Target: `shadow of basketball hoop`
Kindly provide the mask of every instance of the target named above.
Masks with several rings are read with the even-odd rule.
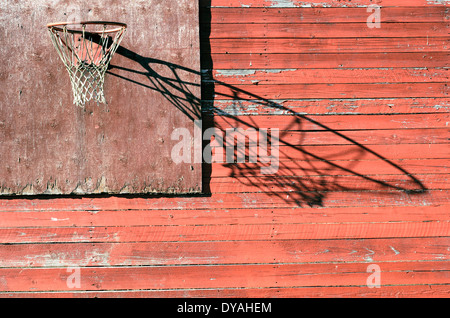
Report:
[[[199,72],[186,67],[140,55],[122,46],[118,48],[116,53],[136,62],[136,69],[125,68],[119,65],[111,65],[108,74],[158,92],[164,96],[169,102],[192,120],[203,119],[203,130],[214,127],[224,131],[228,128],[260,129],[277,127],[263,127],[251,116],[240,116],[240,103],[249,102],[266,109],[271,109],[273,113],[281,113],[286,121],[279,136],[280,152],[280,164],[278,172],[274,175],[262,176],[257,163],[225,163],[220,166],[218,174],[213,171],[213,164],[203,163],[203,193],[211,193],[210,184],[212,177],[219,176],[229,178],[228,182],[234,186],[233,191],[245,191],[254,189],[296,204],[322,207],[327,194],[333,191],[375,191],[388,195],[394,195],[398,192],[413,194],[425,193],[427,189],[422,182],[401,166],[346,135],[341,131],[337,131],[306,115],[298,113],[280,104],[229,84],[215,80],[212,73],[213,65],[209,40],[210,24],[202,24],[203,29],[202,48],[202,68],[209,71]],[[323,132],[347,145],[347,150],[323,153],[307,145],[308,138],[318,131]],[[384,165],[392,173],[386,173],[384,177],[378,177],[372,172],[366,174],[367,163],[361,164],[367,158],[377,160],[377,165]],[[200,84],[181,80],[186,72],[202,76],[202,98],[195,96],[190,89]],[[214,106],[215,99],[225,99],[230,101],[230,107],[220,109]],[[138,82],[125,76],[126,72],[145,76],[146,82]],[[210,12],[207,10],[201,13],[206,15],[202,21],[210,20]],[[226,89],[218,93],[215,88],[219,86]],[[166,69],[165,76],[155,70]],[[391,180],[387,175],[391,174],[397,176]],[[311,126],[316,127],[314,132],[309,131]],[[115,69],[119,71],[120,75],[115,73]]]
[[[107,73],[117,77],[158,92],[173,106],[177,108],[192,120],[196,120],[201,118],[201,99],[192,92],[192,89],[201,85],[200,83],[195,83],[182,80],[184,73],[192,73],[199,76],[199,73],[187,68],[174,64],[150,58],[144,57],[121,46],[120,46],[116,53],[132,60],[136,62],[143,69],[139,70],[126,68],[116,65],[111,65]],[[146,83],[136,81],[110,71],[115,69],[143,76],[149,81]],[[154,69],[156,65],[158,68],[165,67],[165,73],[170,75],[162,75]]]
[[[221,93],[219,97],[236,101],[233,113],[239,113],[238,101],[250,101],[266,108],[271,108],[275,113],[281,111],[287,122],[279,138],[282,161],[280,162],[279,173],[273,176],[261,176],[257,165],[249,163],[226,163],[222,166],[228,169],[228,176],[237,180],[236,189],[258,188],[262,191],[284,199],[286,194],[279,193],[279,188],[289,192],[288,201],[294,200],[298,205],[322,206],[327,193],[331,191],[399,190],[410,194],[426,192],[426,188],[417,178],[397,164],[385,158],[371,149],[347,136],[343,132],[335,130],[305,115],[298,114],[284,106],[223,82],[213,81],[203,85],[203,97],[205,101],[213,101],[215,96],[214,87],[218,84],[229,89],[229,94]],[[128,81],[128,78],[114,74],[113,69],[144,75],[148,79],[148,83],[133,82],[136,84],[160,92],[175,107],[194,120],[202,117],[202,100],[191,93],[189,87],[198,84],[181,81],[179,72],[190,72],[200,75],[206,75],[190,69],[160,60],[143,57],[121,46],[116,52],[135,61],[138,69],[128,69],[112,64],[109,74]],[[315,153],[302,144],[310,133],[303,128],[312,124],[322,131],[330,133],[351,145],[352,149],[343,153],[337,152],[326,155]],[[271,127],[261,127],[250,117],[245,119],[209,105],[207,111],[203,112],[203,122],[208,124],[203,129],[214,127],[224,130],[231,127],[252,128],[257,130]],[[384,164],[390,166],[391,170],[404,177],[399,180],[379,179],[358,169],[360,160],[370,158],[379,160]],[[208,185],[211,178],[212,166],[204,163],[204,192],[210,192]],[[174,77],[161,76],[153,68],[162,66],[169,68]],[[353,184],[341,183],[341,175],[353,175],[359,182]],[[290,135],[292,131],[298,132],[298,139],[294,140]],[[220,115],[221,123],[214,123],[214,115]]]

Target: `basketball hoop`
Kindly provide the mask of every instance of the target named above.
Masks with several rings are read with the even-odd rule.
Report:
[[[87,101],[94,100],[98,103],[107,103],[103,91],[104,78],[112,57],[118,48],[126,30],[127,25],[123,23],[111,22],[89,21],[91,22],[61,23],[52,23],[47,25],[53,43],[60,57],[69,73],[74,97],[74,104],[83,107]]]

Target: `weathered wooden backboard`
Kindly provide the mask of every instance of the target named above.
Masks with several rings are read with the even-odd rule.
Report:
[[[0,5],[0,86],[0,193],[4,195],[127,193],[192,193],[201,191],[201,163],[174,163],[170,152],[177,141],[171,141],[172,130],[185,127],[194,134],[194,121],[200,117],[200,66],[198,0],[128,0],[124,1],[106,0],[81,1],[77,0],[5,0]],[[46,23],[74,21],[113,21],[126,23],[128,28],[121,46],[113,58],[105,80],[106,105],[89,102],[84,109],[74,105],[69,76],[52,43],[46,27]]]

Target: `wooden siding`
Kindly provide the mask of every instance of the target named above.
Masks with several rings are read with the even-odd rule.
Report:
[[[260,163],[215,163],[204,166],[205,196],[144,197],[116,196],[112,197],[12,198],[0,199],[0,297],[449,297],[450,271],[449,181],[448,2],[421,0],[376,1],[382,6],[380,29],[369,29],[366,24],[370,0],[273,1],[265,0],[200,0],[201,22],[204,127],[231,128],[280,128],[280,167],[275,175],[262,175]],[[373,263],[381,268],[381,288],[367,288],[368,268]],[[72,289],[66,283],[73,267],[80,267],[81,287]]]

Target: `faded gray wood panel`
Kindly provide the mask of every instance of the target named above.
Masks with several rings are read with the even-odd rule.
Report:
[[[201,164],[187,163],[175,164],[171,158],[171,150],[178,141],[171,141],[171,134],[175,128],[187,128],[194,137],[194,120],[200,117],[200,66],[198,0],[165,1],[161,0],[121,1],[38,0],[8,1],[0,3],[0,86],[0,193],[4,195],[13,194],[60,194],[125,193],[192,193],[201,191]],[[52,44],[46,27],[47,23],[74,20],[98,20],[123,22],[129,25],[121,46],[111,62],[111,67],[106,76],[105,89],[107,105],[91,102],[83,109],[74,105],[68,73]]]

